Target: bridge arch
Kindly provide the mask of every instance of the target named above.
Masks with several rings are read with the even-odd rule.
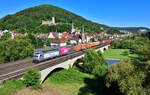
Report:
[[[50,72],[49,73],[44,79],[41,83],[44,83],[46,79],[47,80],[53,73],[66,69],[65,68],[59,67],[54,69]]]
[[[108,50],[104,47],[103,50],[104,51]]]
[[[52,72],[56,71],[54,70],[63,69],[69,69],[69,66],[66,65],[66,66],[60,64],[43,70],[41,72],[40,70],[41,76],[41,83],[43,83],[47,78],[51,73],[52,75]]]
[[[73,66],[76,61],[84,56],[85,55],[82,55],[75,58],[71,59],[70,59],[67,61],[60,64],[58,64],[54,66],[48,68],[40,71],[41,75],[41,83],[43,83],[50,73],[54,71],[55,69],[59,69],[60,68],[68,70],[69,68]]]

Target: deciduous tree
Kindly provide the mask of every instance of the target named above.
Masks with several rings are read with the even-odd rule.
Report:
[[[29,68],[27,73],[25,73],[23,77],[24,83],[25,83],[27,87],[31,87],[35,89],[40,88],[41,88],[40,84],[40,80],[41,76],[38,70],[37,69]]]

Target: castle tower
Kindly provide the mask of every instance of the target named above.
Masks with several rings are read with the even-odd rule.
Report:
[[[55,17],[52,17],[52,23],[55,24]]]

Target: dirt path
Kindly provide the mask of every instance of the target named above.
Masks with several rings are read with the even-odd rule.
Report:
[[[61,95],[59,92],[52,88],[44,88],[39,90],[35,90],[28,88],[24,88],[14,93],[13,95]]]

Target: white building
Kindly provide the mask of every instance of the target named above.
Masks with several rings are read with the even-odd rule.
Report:
[[[53,47],[57,46],[62,47],[67,46],[67,43],[65,42],[61,42],[57,43],[55,42],[51,42],[51,47]]]

